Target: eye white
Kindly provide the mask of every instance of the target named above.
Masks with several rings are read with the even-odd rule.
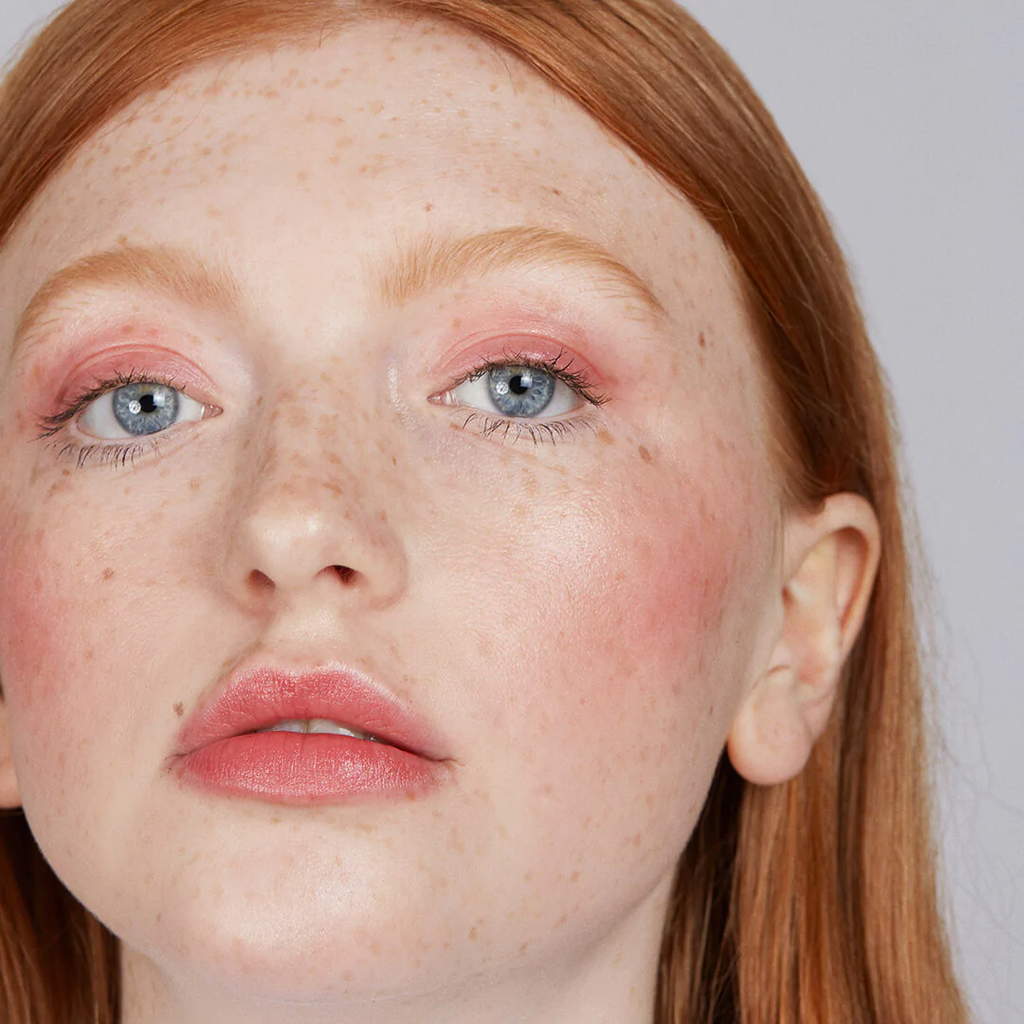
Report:
[[[114,397],[121,389],[112,389],[92,401],[77,419],[77,426],[83,433],[100,440],[113,440],[138,439],[154,434],[136,434],[127,430],[118,422],[114,412]],[[207,409],[204,405],[186,395],[178,389],[173,389],[177,392],[178,410],[173,425],[202,420]]]

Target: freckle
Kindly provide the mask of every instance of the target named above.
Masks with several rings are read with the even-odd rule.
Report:
[[[184,706],[182,702],[177,702],[173,705],[173,709],[177,717],[181,718],[184,713]]]
[[[606,430],[603,429],[598,432],[598,439],[604,444],[609,446],[614,444],[614,439],[610,433]]]
[[[297,179],[300,184],[305,184],[309,179],[309,174],[306,170],[298,172]]]
[[[653,462],[653,457],[649,451],[642,445],[637,449],[641,458],[645,463],[650,464]]]
[[[93,648],[87,646],[83,652],[84,660],[90,662],[94,660],[95,656],[95,652]]]
[[[103,572],[102,577],[104,581],[108,581],[114,578],[116,572],[111,568],[106,568]]]
[[[634,836],[632,840],[632,845],[638,848],[641,844],[641,833],[637,832]]]

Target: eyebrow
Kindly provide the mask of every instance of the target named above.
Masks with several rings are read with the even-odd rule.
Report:
[[[538,227],[516,226],[461,238],[440,239],[428,233],[379,266],[377,285],[385,304],[398,306],[429,291],[452,286],[469,277],[483,276],[504,270],[572,266],[588,272],[610,289],[612,296],[637,301],[656,319],[667,318],[666,310],[649,285],[635,272],[594,241],[562,231]]]
[[[130,285],[202,308],[210,308],[236,315],[241,307],[242,288],[228,270],[207,264],[192,252],[165,246],[143,247],[125,246],[81,258],[51,275],[36,292],[21,316],[15,332],[12,355],[32,336],[54,320],[54,310],[74,293],[98,287]]]
[[[538,227],[509,227],[462,238],[441,239],[427,234],[379,264],[376,284],[381,298],[388,305],[399,306],[431,290],[452,286],[465,279],[511,269],[570,266],[587,271],[610,288],[612,296],[638,301],[656,320],[668,317],[664,307],[645,280],[596,242],[562,231]],[[124,246],[78,259],[47,278],[28,303],[15,330],[11,358],[38,332],[55,320],[54,310],[74,293],[102,286],[133,286],[193,305],[237,315],[242,307],[242,288],[227,268],[211,266],[190,251],[164,246]]]

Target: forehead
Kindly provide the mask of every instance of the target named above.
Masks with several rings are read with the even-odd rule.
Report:
[[[717,336],[747,340],[727,350],[731,379],[756,377],[745,310],[728,254],[711,227],[624,145],[570,99],[520,62],[476,37],[432,21],[369,20],[350,25],[314,46],[289,46],[191,70],[162,92],[142,98],[94,135],[47,187],[0,256],[2,336],[12,337],[18,312],[48,276],[77,259],[127,243],[192,249],[243,272],[249,290],[287,315],[364,277],[365,264],[393,249],[402,238],[433,229],[470,233],[523,224],[562,229],[601,245],[648,284],[681,332],[697,336],[711,318]]]

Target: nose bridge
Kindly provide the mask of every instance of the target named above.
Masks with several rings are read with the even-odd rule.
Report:
[[[381,462],[379,438],[371,438],[373,418],[329,383],[326,373],[314,384],[281,392],[275,400],[260,441],[261,454],[250,463],[249,493],[243,502],[238,527],[241,577],[267,579],[281,592],[303,589],[322,577],[378,601],[396,596],[405,584],[405,552],[387,514],[386,472]]]

